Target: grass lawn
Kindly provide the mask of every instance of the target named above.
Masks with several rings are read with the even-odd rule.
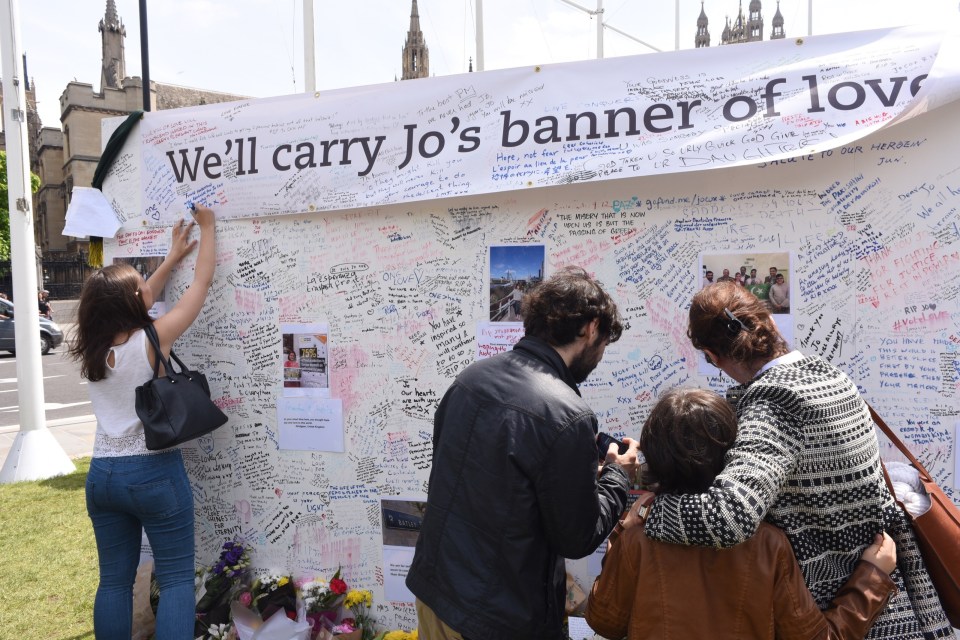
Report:
[[[40,481],[0,484],[0,616],[0,637],[19,640],[79,640],[94,637],[92,617],[93,601],[98,580],[97,555],[91,524],[86,512],[84,486],[90,458],[74,459],[77,470],[71,474]]]

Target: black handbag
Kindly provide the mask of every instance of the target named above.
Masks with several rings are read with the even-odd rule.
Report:
[[[146,447],[151,450],[167,449],[209,433],[227,422],[228,418],[211,400],[208,384],[204,374],[189,370],[171,349],[169,358],[164,358],[155,328],[150,324],[143,328],[156,353],[156,357],[152,379],[136,388],[135,410],[144,427]],[[165,376],[158,376],[161,361],[165,369]],[[179,365],[180,371],[174,371],[170,358]]]

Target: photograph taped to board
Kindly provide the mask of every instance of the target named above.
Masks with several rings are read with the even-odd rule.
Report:
[[[544,279],[545,245],[504,245],[489,247],[490,268],[489,273],[490,299],[489,316],[490,322],[522,322],[521,308],[524,294]]]
[[[327,324],[294,325],[281,325],[283,362],[283,395],[289,397],[312,396],[329,397],[328,334]]]
[[[774,317],[778,329],[789,345],[793,345],[794,323],[790,308],[790,287],[796,277],[790,252],[717,252],[701,254],[698,289],[720,282],[731,282],[742,286],[763,303]],[[720,372],[709,364],[701,352],[698,356],[698,370],[702,375],[715,376]]]
[[[418,500],[393,500],[381,500],[381,510],[383,521],[383,544],[389,546],[406,546],[411,547],[415,546],[426,509],[426,502]]]
[[[418,516],[390,509],[384,508],[383,515],[384,527],[392,529],[398,529],[412,531],[419,531],[422,524],[422,519]]]
[[[790,287],[793,273],[789,252],[765,253],[714,253],[702,255],[700,268],[701,276],[701,288],[717,282],[732,282],[743,286],[759,299],[763,301],[772,314],[790,314]]]

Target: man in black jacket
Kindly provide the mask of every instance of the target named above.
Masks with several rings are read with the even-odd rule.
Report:
[[[511,351],[471,364],[459,375],[442,400],[435,415],[433,459],[426,512],[406,584],[416,596],[421,640],[453,639],[480,640],[553,640],[562,638],[566,576],[564,558],[582,558],[593,552],[612,530],[626,504],[627,490],[637,468],[637,441],[625,439],[630,448],[622,456],[612,443],[598,474],[596,444],[597,420],[577,389],[599,363],[608,344],[620,338],[622,327],[617,307],[601,286],[580,268],[567,267],[532,290],[523,300],[524,336]]]

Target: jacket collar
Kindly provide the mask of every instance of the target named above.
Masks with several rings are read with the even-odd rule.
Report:
[[[564,361],[556,350],[546,341],[537,337],[525,336],[514,345],[514,350],[521,351],[528,354],[552,368],[555,372],[558,378],[565,382],[579,396],[581,395],[577,385]]]
[[[769,373],[774,367],[782,365],[792,365],[807,358],[799,350],[794,350],[785,355],[770,361],[758,371],[752,379],[746,383],[730,387],[727,391],[727,396],[728,400],[732,398],[736,401],[746,392],[749,387]]]

